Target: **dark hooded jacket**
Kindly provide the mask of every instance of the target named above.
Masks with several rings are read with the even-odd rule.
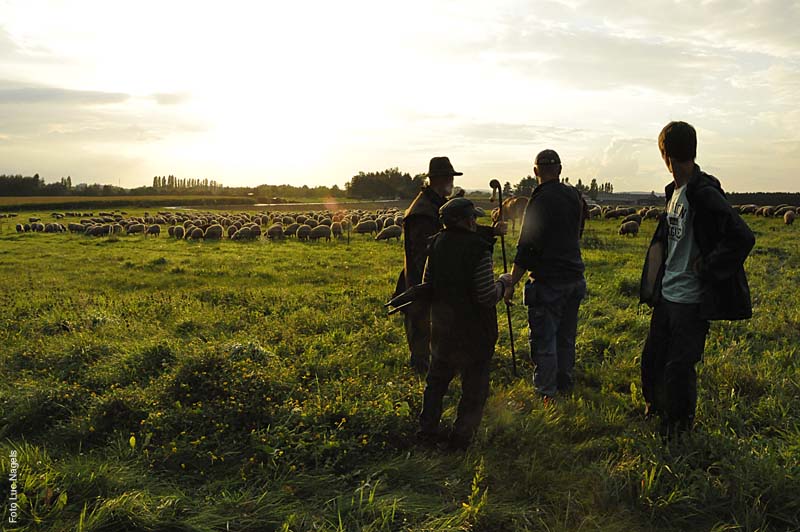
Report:
[[[700,319],[715,320],[734,320],[747,319],[752,316],[751,298],[743,263],[756,242],[754,235],[742,218],[729,204],[718,180],[695,165],[693,174],[687,183],[686,198],[694,213],[693,233],[701,255],[696,268],[704,289],[699,314]],[[661,287],[667,256],[667,231],[666,212],[660,218],[646,255],[640,286],[640,302],[654,307],[662,298]],[[671,182],[665,189],[667,205],[675,189],[675,183]]]
[[[404,286],[398,287],[402,290],[421,283],[426,259],[429,240],[432,236],[442,229],[439,219],[439,209],[446,201],[445,197],[440,196],[430,188],[426,186],[420,192],[405,212],[403,219],[404,245],[405,254],[404,259]]]

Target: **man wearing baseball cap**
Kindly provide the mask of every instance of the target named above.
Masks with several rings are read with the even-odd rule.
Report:
[[[559,180],[562,168],[560,158],[553,149],[545,149],[535,157],[534,170],[538,183],[531,196],[524,216],[511,275],[511,287],[506,290],[505,299],[509,302],[513,296],[513,287],[527,271],[531,274],[525,284],[523,300],[528,309],[530,350],[534,366],[534,388],[547,401],[551,401],[557,392],[567,393],[573,386],[573,371],[575,360],[575,345],[579,305],[586,292],[584,269],[579,242],[588,213],[587,206],[580,193],[573,187]]]
[[[454,176],[464,175],[455,170],[448,157],[439,156],[431,158],[427,175],[429,183],[419,193],[405,212],[403,224],[404,252],[404,268],[398,279],[395,296],[411,287],[421,283],[430,238],[442,228],[439,216],[439,210],[453,192]],[[427,372],[430,362],[430,306],[421,301],[413,304],[404,311],[404,324],[410,352],[410,365],[417,372],[423,375]],[[492,227],[478,226],[478,234],[488,241],[493,241],[494,235],[505,234],[508,225],[501,222]]]
[[[439,217],[445,228],[432,238],[423,276],[424,281],[431,286],[430,316],[431,322],[431,361],[427,376],[420,422],[419,438],[424,442],[433,443],[445,440],[439,429],[443,400],[450,383],[457,373],[461,375],[462,393],[454,426],[446,439],[450,449],[463,449],[468,446],[480,422],[489,389],[489,365],[498,335],[497,318],[495,307],[511,283],[511,274],[504,274],[494,281],[492,254],[494,239],[488,240],[478,234],[477,218],[485,213],[466,198],[455,198],[446,202],[439,210]]]

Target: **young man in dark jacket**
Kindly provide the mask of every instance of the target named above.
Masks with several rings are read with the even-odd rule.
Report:
[[[444,204],[439,211],[445,228],[432,238],[424,271],[424,281],[431,286],[431,364],[427,376],[420,422],[420,439],[432,443],[440,440],[439,428],[443,398],[456,374],[461,374],[462,393],[454,426],[449,436],[449,448],[462,449],[468,446],[480,422],[484,405],[488,396],[490,362],[498,335],[497,317],[495,307],[510,282],[510,274],[504,274],[494,281],[492,257],[494,239],[488,241],[477,232],[476,217],[484,214],[465,198],[455,198]]]
[[[735,320],[751,318],[752,312],[750,295],[743,264],[755,242],[753,233],[735,210],[729,204],[717,178],[703,172],[695,162],[697,141],[695,129],[686,122],[670,122],[660,133],[658,141],[662,157],[674,180],[666,188],[666,211],[660,219],[646,256],[641,282],[640,301],[654,308],[641,362],[642,390],[647,405],[646,416],[659,415],[663,437],[670,438],[692,428],[697,397],[695,364],[701,360],[710,320]]]

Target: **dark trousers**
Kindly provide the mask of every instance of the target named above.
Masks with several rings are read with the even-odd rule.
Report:
[[[698,317],[699,305],[674,303],[662,299],[654,308],[641,362],[642,392],[650,410],[661,418],[663,431],[667,436],[690,429],[694,420],[697,397],[697,379],[695,364],[701,360],[709,327],[709,322]]]
[[[423,374],[429,369],[431,354],[430,342],[431,338],[430,305],[424,304],[416,303],[409,306],[404,315],[404,325],[408,344],[410,351],[410,365],[417,371]]]
[[[539,394],[549,396],[555,395],[557,391],[568,392],[574,385],[575,344],[576,340],[579,306],[586,293],[586,281],[582,278],[574,281],[556,283],[539,281],[525,283],[524,301],[528,308],[530,354],[535,366],[534,371],[534,387]]]
[[[451,382],[457,373],[461,374],[462,394],[458,407],[457,417],[451,435],[451,440],[464,445],[469,442],[480,424],[485,403],[488,397],[490,364],[491,355],[473,359],[465,362],[456,362],[453,357],[438,357],[435,352],[428,372],[423,400],[423,407],[420,416],[420,431],[432,435],[438,433],[443,406],[443,399],[447,392]]]

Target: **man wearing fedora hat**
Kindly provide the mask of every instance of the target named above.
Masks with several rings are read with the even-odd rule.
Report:
[[[448,157],[439,157],[430,159],[428,175],[429,184],[423,187],[404,214],[403,231],[405,256],[403,269],[398,280],[395,295],[399,294],[411,287],[421,283],[430,238],[442,229],[439,217],[439,210],[446,202],[453,191],[454,177],[464,173],[455,171]],[[420,300],[404,310],[404,324],[410,352],[410,366],[419,373],[425,375],[430,364],[430,305]],[[478,226],[477,233],[488,241],[493,241],[494,235],[505,234],[508,226],[504,223],[499,223],[492,227]]]

